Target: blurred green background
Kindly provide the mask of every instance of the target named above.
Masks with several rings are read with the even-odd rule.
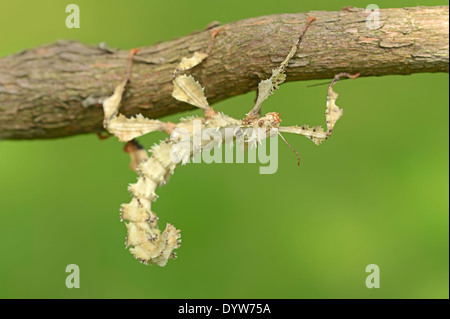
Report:
[[[126,184],[135,181],[137,175],[128,169],[128,158],[115,138],[100,142],[94,134],[46,141],[0,141],[0,298],[435,298],[449,298],[449,163],[448,74],[418,74],[410,76],[392,76],[365,78],[337,83],[338,103],[346,111],[331,140],[318,147],[306,138],[292,135],[286,137],[302,156],[302,164],[297,168],[295,156],[285,144],[279,143],[279,168],[275,175],[259,175],[259,164],[199,164],[180,167],[167,185],[157,191],[161,198],[152,206],[160,217],[160,227],[169,221],[182,230],[183,242],[176,261],[171,260],[165,268],[143,266],[124,248],[125,226],[119,219],[119,206],[130,199]],[[360,1],[227,0],[177,1],[46,1],[2,0],[0,6],[0,57],[60,39],[74,39],[93,44],[105,41],[112,47],[131,48],[168,40],[202,29],[215,19],[223,23],[261,15],[316,10],[338,10],[346,6],[364,7],[372,2]],[[285,124],[324,124],[325,86],[307,87],[320,81],[287,83],[264,104],[264,111],[280,111]],[[253,104],[254,92],[213,105],[218,109],[241,118]],[[81,11],[81,29],[66,29],[65,6],[77,2]],[[73,262],[81,268],[81,289],[67,289],[65,267]],[[379,265],[381,272],[381,289],[367,289],[365,267],[373,263]],[[390,1],[375,1],[380,8],[424,5],[448,5],[448,1]],[[140,139],[147,147],[158,141],[163,135],[156,133]],[[201,112],[192,111],[164,118],[171,121]]]

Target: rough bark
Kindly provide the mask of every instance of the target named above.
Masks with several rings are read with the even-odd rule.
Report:
[[[256,89],[259,81],[269,76],[272,68],[276,67],[287,54],[309,15],[317,18],[302,41],[298,52],[289,65],[287,72],[289,81],[331,78],[337,72],[360,72],[362,76],[372,76],[426,72],[449,72],[449,6],[440,7],[421,7],[394,9],[381,9],[380,14],[380,28],[371,30],[366,27],[367,14],[364,9],[349,8],[338,12],[314,12],[291,14],[280,14],[247,19],[227,24],[217,37],[210,57],[192,71],[194,77],[202,83],[211,104]],[[102,110],[99,105],[103,99],[112,93],[114,87],[124,78],[128,50],[107,50],[77,42],[61,41],[0,59],[0,139],[24,139],[53,138],[102,131]],[[122,103],[123,114],[141,113],[148,117],[153,118],[190,109],[189,105],[178,102],[171,97],[172,86],[171,75],[176,64],[182,57],[192,55],[193,51],[206,50],[209,44],[211,30],[204,30],[175,40],[142,48],[133,66],[132,81]]]

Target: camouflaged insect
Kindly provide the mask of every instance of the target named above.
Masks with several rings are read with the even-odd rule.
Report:
[[[200,148],[190,147],[190,154],[180,154],[181,161],[173,161],[173,147],[177,141],[172,139],[165,139],[150,149],[152,155],[148,157],[147,152],[141,148],[134,138],[155,131],[160,131],[170,134],[176,129],[183,129],[190,134],[189,144],[193,145],[193,121],[200,120],[202,130],[210,128],[217,130],[232,129],[236,137],[243,134],[243,129],[251,128],[255,133],[258,128],[265,129],[263,136],[257,136],[259,142],[274,132],[282,137],[280,132],[293,133],[306,136],[318,145],[330,136],[335,124],[344,112],[335,103],[338,95],[333,91],[333,84],[341,77],[354,78],[358,76],[342,73],[335,76],[328,89],[328,97],[326,107],[326,130],[320,127],[296,126],[283,127],[278,113],[272,112],[260,116],[261,104],[286,80],[285,72],[290,59],[296,54],[299,42],[314,18],[309,18],[301,34],[285,59],[277,69],[273,70],[270,78],[259,82],[257,102],[243,120],[232,118],[210,107],[201,85],[190,75],[185,75],[180,73],[196,66],[208,57],[208,53],[196,52],[191,58],[183,58],[173,73],[173,98],[200,108],[204,111],[205,118],[187,118],[176,124],[146,118],[141,115],[131,118],[118,114],[121,99],[130,75],[116,87],[114,94],[103,102],[104,114],[104,126],[107,131],[127,143],[126,150],[131,156],[131,166],[139,175],[137,182],[128,186],[133,197],[130,203],[121,206],[121,218],[125,220],[128,233],[126,245],[137,259],[146,264],[150,263],[165,266],[168,260],[176,257],[174,251],[180,244],[180,231],[168,223],[162,233],[157,225],[158,217],[152,210],[152,203],[157,197],[155,191],[157,187],[166,184],[177,166],[204,149],[209,141],[201,141]],[[252,140],[249,135],[246,140]]]

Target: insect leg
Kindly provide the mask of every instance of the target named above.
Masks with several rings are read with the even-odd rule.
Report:
[[[127,142],[124,148],[124,152],[128,153],[130,157],[131,161],[130,163],[130,167],[133,171],[137,172],[137,167],[138,169],[139,164],[147,160],[148,158],[148,154],[146,150],[139,144],[137,140],[134,139]]]
[[[189,58],[185,57],[184,56],[173,72],[172,77],[174,79],[179,76],[180,72],[185,71],[191,69],[199,64],[209,56],[214,46],[215,39],[218,34],[223,30],[223,26],[222,28],[213,29],[211,32],[209,45],[205,52],[198,51],[194,52],[193,56]]]
[[[173,75],[173,83],[174,87],[172,95],[175,98],[180,101],[185,102],[197,107],[201,108],[204,112],[206,119],[210,119],[217,114],[209,104],[204,93],[204,90],[200,84],[190,75],[180,75],[180,72],[189,70],[199,64],[208,57],[212,50],[214,45],[214,40],[217,35],[223,28],[212,30],[209,45],[205,53],[196,51],[193,56],[189,58],[184,57],[174,70]]]
[[[325,130],[319,126],[315,126],[311,128],[306,125],[300,126],[280,127],[278,128],[279,132],[293,133],[305,136],[312,140],[315,144],[319,145],[323,140],[328,139],[331,135],[334,127],[336,123],[343,114],[343,110],[338,107],[335,103],[338,95],[333,89],[334,84],[342,77],[346,77],[352,79],[359,77],[359,73],[352,75],[348,73],[338,73],[334,78],[330,84],[328,88],[328,92],[326,108],[325,114],[326,116],[327,129]]]
[[[246,116],[244,123],[248,123],[252,122],[260,117],[260,111],[262,104],[274,91],[278,89],[280,84],[284,82],[286,78],[285,71],[290,59],[294,56],[297,51],[298,46],[301,40],[308,29],[310,25],[316,19],[313,17],[309,17],[296,43],[292,46],[291,50],[287,56],[277,69],[272,70],[272,76],[268,79],[261,81],[258,86],[258,95],[254,106]]]
[[[124,91],[125,91],[130,80],[133,57],[138,51],[138,49],[131,49],[129,55],[127,65],[126,78],[118,85],[116,87],[113,94],[103,101],[104,117],[104,121],[103,123],[106,130],[110,133],[118,137],[120,141],[128,141],[145,134],[154,131],[162,131],[170,134],[173,124],[171,123],[165,123],[158,120],[147,119],[140,114],[133,118],[127,118],[119,113],[120,105]]]

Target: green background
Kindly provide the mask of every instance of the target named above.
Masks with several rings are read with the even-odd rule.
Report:
[[[449,213],[448,74],[418,74],[410,76],[391,76],[364,78],[337,84],[338,105],[345,109],[345,115],[336,127],[333,137],[318,148],[305,137],[290,135],[286,137],[302,156],[302,164],[297,168],[295,156],[285,144],[279,143],[279,168],[275,175],[259,175],[259,164],[199,164],[180,167],[167,185],[157,191],[161,198],[152,206],[160,218],[161,228],[169,221],[182,230],[183,242],[176,261],[171,260],[165,268],[141,265],[124,247],[125,225],[119,221],[119,206],[130,198],[126,185],[137,177],[128,167],[129,160],[116,138],[100,142],[94,134],[46,141],[0,141],[0,298],[373,298],[449,298]],[[168,40],[202,29],[214,19],[224,23],[260,15],[318,10],[338,10],[346,6],[364,7],[371,2],[360,1],[228,0],[178,1],[22,1],[2,0],[0,6],[0,57],[60,39],[74,39],[93,44],[105,41],[112,47],[131,48]],[[321,81],[287,83],[264,104],[264,111],[280,111],[285,124],[324,124],[326,86],[307,87]],[[243,117],[253,104],[254,96],[253,92],[213,105],[218,109],[236,117]],[[81,289],[67,289],[65,267],[73,262],[81,268]],[[67,29],[65,7],[70,3],[80,4],[81,29]],[[365,267],[373,263],[379,265],[381,272],[381,289],[367,289]],[[403,1],[376,1],[380,8],[424,5],[448,5],[448,1]],[[155,133],[140,139],[147,147],[162,138],[163,134]],[[164,118],[175,122],[182,116],[200,114],[193,111]]]

